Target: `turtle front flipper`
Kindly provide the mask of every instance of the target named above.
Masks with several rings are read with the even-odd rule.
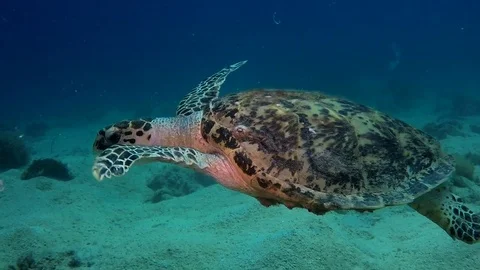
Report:
[[[475,213],[468,208],[464,203],[461,198],[452,193],[444,186],[440,186],[414,200],[410,205],[412,207],[421,214],[428,218],[445,230],[452,238],[457,239],[469,244],[479,243],[480,239],[480,213]]]
[[[199,170],[205,170],[210,164],[215,162],[218,157],[212,154],[206,154],[190,148],[178,147],[165,147],[149,146],[127,145],[112,145],[112,146],[104,150],[95,160],[92,170],[93,175],[98,181],[115,176],[117,177],[125,175],[133,164],[138,161],[147,162],[162,161],[172,163],[174,163]]]
[[[192,114],[192,113],[200,111],[204,108],[209,105],[212,100],[218,97],[219,91],[222,85],[225,81],[228,75],[234,71],[235,71],[245,64],[248,61],[241,61],[223,69],[212,75],[203,81],[181,100],[178,106],[176,113],[177,116],[187,116]]]

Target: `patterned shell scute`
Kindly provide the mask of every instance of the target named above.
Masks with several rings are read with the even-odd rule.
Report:
[[[379,195],[406,194],[411,198],[422,194],[441,183],[443,179],[434,175],[435,165],[442,155],[439,144],[431,137],[401,121],[392,118],[371,108],[339,98],[327,96],[317,92],[274,90],[253,90],[227,96],[217,100],[206,110],[202,124],[202,133],[205,139],[234,155],[234,160],[244,173],[258,176],[259,181],[266,175],[270,175],[284,182],[298,184],[311,190],[325,193],[350,195],[375,194]],[[406,198],[384,198],[386,203]]]

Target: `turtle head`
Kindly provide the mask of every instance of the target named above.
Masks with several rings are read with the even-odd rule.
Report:
[[[97,153],[101,152],[113,145],[130,145],[153,146],[176,147],[188,147],[200,150],[203,150],[206,146],[202,141],[199,133],[200,121],[202,113],[195,113],[188,116],[176,117],[161,117],[153,119],[142,119],[127,121],[122,121],[105,127],[98,131],[93,144],[93,151]]]
[[[101,128],[103,129],[99,130],[93,144],[93,151],[97,153],[99,153],[111,146],[119,142],[121,138],[121,133],[118,129],[113,126],[108,126],[110,127]]]
[[[93,144],[93,151],[98,153],[108,148],[113,145],[118,144],[122,144],[151,145],[150,141],[152,140],[153,127],[151,119],[141,119],[129,121],[125,120],[105,127],[99,130]]]

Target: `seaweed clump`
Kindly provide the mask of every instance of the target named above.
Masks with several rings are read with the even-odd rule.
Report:
[[[42,176],[62,181],[68,181],[73,179],[74,177],[68,168],[66,164],[51,158],[47,158],[45,159],[40,159],[34,160],[26,170],[22,173],[21,178],[23,180],[28,180],[33,178]]]
[[[10,265],[6,268],[9,270],[14,270],[55,269],[72,269],[82,267],[90,267],[95,264],[92,262],[84,261],[80,259],[74,250],[68,250],[70,251],[60,252],[55,253],[49,252],[41,257],[37,255],[37,259],[35,259],[32,252],[28,252],[28,253],[18,258],[15,265]]]
[[[22,167],[28,164],[30,157],[29,152],[24,142],[20,137],[13,133],[8,132],[0,133],[0,171],[3,170],[14,169]]]

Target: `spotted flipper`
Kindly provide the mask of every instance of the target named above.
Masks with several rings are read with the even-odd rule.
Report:
[[[207,78],[207,79],[203,81],[181,100],[178,106],[176,113],[177,116],[186,116],[190,115],[195,112],[202,110],[206,106],[208,106],[213,99],[217,98],[222,84],[224,83],[227,77],[231,72],[235,71],[248,61],[241,61],[221,70]]]
[[[420,213],[428,218],[444,229],[452,238],[457,239],[469,244],[472,244],[480,242],[480,213],[475,213],[468,208],[463,202],[461,198],[451,193],[445,186],[441,186],[421,196],[409,205]]]
[[[104,150],[95,160],[92,170],[93,175],[98,181],[102,181],[105,178],[117,177],[125,175],[134,163],[140,161],[146,162],[161,161],[178,164],[195,169],[202,170],[208,167],[214,161],[216,157],[215,155],[205,154],[191,148],[175,147],[141,146],[137,145],[112,145],[112,146]]]

